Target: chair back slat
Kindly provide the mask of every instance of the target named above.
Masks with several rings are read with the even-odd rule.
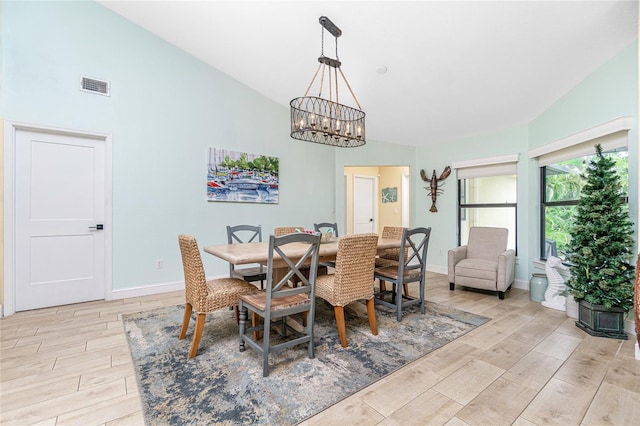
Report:
[[[270,310],[271,299],[291,296],[297,294],[308,293],[310,299],[315,297],[315,281],[317,272],[319,247],[320,243],[320,234],[294,233],[288,233],[282,236],[271,235],[269,241],[269,253],[267,273],[266,300],[267,310]],[[295,260],[287,256],[286,245],[298,243],[309,244],[300,260]],[[277,282],[274,282],[273,269],[273,265],[276,255],[280,260],[285,262],[286,266],[280,269],[287,269]],[[288,286],[288,282],[294,275],[300,278],[297,287],[292,288]],[[308,279],[301,271],[302,267],[310,263],[310,269]]]
[[[332,223],[325,222],[321,223],[315,223],[314,226],[314,231],[324,233],[329,231],[330,230],[334,237],[339,237],[337,223]]]
[[[422,276],[426,271],[426,259],[428,250],[428,246],[430,238],[431,228],[418,227],[410,229],[405,228],[403,232],[401,245],[399,253],[400,254],[398,276],[402,276],[408,272],[412,273],[418,269]]]
[[[227,230],[228,244],[241,243],[258,242],[262,242],[262,236],[261,225],[254,226],[252,225],[237,225],[235,226],[227,226]]]

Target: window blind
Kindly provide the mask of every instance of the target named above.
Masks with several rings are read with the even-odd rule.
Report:
[[[456,171],[457,179],[466,179],[484,177],[508,175],[517,175],[517,169],[518,153],[499,157],[494,157],[465,161],[455,162],[451,165]]]

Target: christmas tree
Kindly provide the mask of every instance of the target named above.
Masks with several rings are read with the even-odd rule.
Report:
[[[585,182],[578,203],[575,223],[570,232],[571,236],[569,255],[571,274],[566,286],[577,301],[583,300],[596,305],[603,305],[608,308],[618,307],[628,311],[633,308],[633,291],[634,267],[632,263],[633,232],[632,223],[629,218],[628,206],[624,198],[620,177],[616,169],[614,159],[603,155],[601,145],[596,145],[596,156],[590,160],[587,168],[582,178]]]

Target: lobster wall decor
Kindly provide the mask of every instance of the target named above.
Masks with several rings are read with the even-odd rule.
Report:
[[[432,176],[429,180],[424,170],[420,170],[420,175],[423,181],[429,182],[429,187],[425,187],[425,189],[428,189],[432,200],[432,205],[429,211],[432,212],[437,212],[436,204],[436,199],[437,195],[442,194],[443,190],[439,187],[445,179],[449,176],[451,172],[451,168],[448,166],[446,166],[440,176],[436,178],[436,172],[434,168]]]

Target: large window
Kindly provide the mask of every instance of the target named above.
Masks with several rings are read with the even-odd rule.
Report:
[[[556,256],[564,260],[570,243],[570,230],[573,225],[573,220],[583,184],[581,177],[593,155],[592,155],[562,161],[541,167],[541,215],[541,233],[540,258],[545,259],[550,256]],[[628,192],[628,151],[616,150],[605,155],[614,157],[625,192],[622,196],[626,197]]]
[[[509,175],[459,179],[459,244],[465,245],[468,241],[469,229],[473,226],[480,226],[501,227],[509,229],[508,249],[516,249],[517,228],[516,224],[517,210],[517,179],[515,174]]]

